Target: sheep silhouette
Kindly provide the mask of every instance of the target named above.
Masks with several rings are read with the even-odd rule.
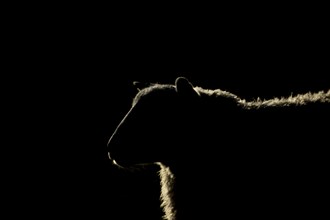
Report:
[[[163,84],[153,84],[139,90],[133,101],[132,106],[111,137],[108,144],[110,158],[116,165],[127,169],[143,164],[159,164],[161,206],[164,211],[164,219],[170,220],[193,219],[233,219],[250,217],[259,219],[307,216],[328,215],[326,205],[323,201],[328,198],[329,146],[329,130],[330,90],[265,100],[257,99],[249,102],[229,92],[218,89],[210,90],[194,86],[185,77],[178,77],[173,85]]]

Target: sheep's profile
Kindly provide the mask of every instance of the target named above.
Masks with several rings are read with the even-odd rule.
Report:
[[[310,215],[314,218],[319,214],[328,215],[326,202],[329,198],[328,177],[329,154],[330,90],[296,95],[284,98],[276,98],[265,100],[246,101],[231,93],[219,89],[209,90],[193,86],[186,78],[178,77],[173,85],[154,84],[139,90],[133,101],[132,106],[109,140],[109,155],[116,165],[128,168],[138,164],[156,163],[160,165],[161,202],[164,212],[164,219],[172,220],[193,219],[234,219],[241,218],[268,219],[272,217],[283,218],[295,218]]]

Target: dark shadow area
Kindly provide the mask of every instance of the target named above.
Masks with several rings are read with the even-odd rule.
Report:
[[[3,157],[5,162],[4,195],[5,204],[12,216],[22,213],[26,216],[46,219],[54,217],[125,220],[130,219],[152,220],[160,219],[161,212],[159,208],[159,180],[153,168],[138,172],[128,172],[120,170],[112,165],[107,156],[106,145],[113,131],[130,107],[133,98],[137,92],[133,85],[133,81],[146,82],[173,83],[177,76],[186,76],[193,84],[206,88],[227,90],[245,99],[269,98],[329,89],[330,83],[327,75],[329,71],[328,61],[323,52],[329,49],[326,35],[321,24],[316,22],[320,27],[302,22],[293,31],[290,24],[283,20],[278,27],[275,21],[255,22],[265,19],[256,19],[249,21],[221,19],[221,23],[204,21],[209,25],[187,25],[188,21],[178,24],[176,28],[167,28],[159,23],[146,25],[143,29],[139,22],[135,23],[122,19],[120,23],[114,20],[118,16],[108,17],[108,12],[99,13],[93,10],[74,12],[73,8],[69,13],[47,12],[30,19],[24,16],[12,27],[17,33],[12,36],[13,43],[7,57],[14,57],[9,64],[10,68],[3,74],[2,81],[6,101],[4,118],[9,121],[5,128],[13,134],[6,137],[10,140],[3,145],[4,151]]]

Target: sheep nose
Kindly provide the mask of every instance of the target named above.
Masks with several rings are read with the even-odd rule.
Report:
[[[112,135],[109,140],[107,144],[107,153],[108,151],[107,155],[108,153],[108,158],[111,160],[115,159],[111,156],[110,150],[111,152],[110,147],[113,143],[113,135]]]
[[[108,152],[108,157],[110,160],[114,160],[111,158],[110,152]]]
[[[111,156],[110,152],[108,152],[108,157],[112,163],[112,164],[117,165],[118,165],[116,162]]]

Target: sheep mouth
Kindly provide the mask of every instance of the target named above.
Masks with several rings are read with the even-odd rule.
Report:
[[[119,165],[122,163],[118,163],[113,157],[112,159],[110,152],[108,152],[108,158],[110,159],[111,163],[117,167],[122,168],[126,168],[126,166]]]
[[[157,162],[147,163],[135,163],[131,164],[120,161],[119,161],[115,159],[110,156],[110,153],[108,153],[108,157],[113,165],[114,165],[119,168],[129,170],[140,170],[147,169],[145,168],[155,165],[159,166]]]

